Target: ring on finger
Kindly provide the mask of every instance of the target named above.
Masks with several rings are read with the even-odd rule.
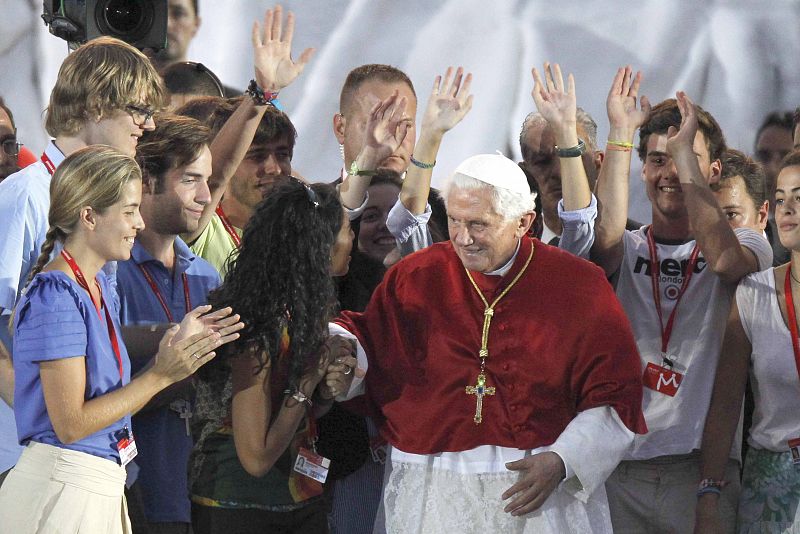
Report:
[[[198,353],[193,353],[192,356],[194,359],[198,359],[200,358],[200,354]]]
[[[353,368],[349,366],[346,366],[346,370],[343,373],[343,374],[348,375],[351,373]]]

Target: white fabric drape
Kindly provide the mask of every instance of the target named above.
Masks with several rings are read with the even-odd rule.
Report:
[[[546,60],[559,61],[567,72],[575,72],[579,104],[594,116],[600,127],[599,140],[606,139],[605,96],[616,67],[629,63],[646,74],[642,92],[656,102],[682,88],[720,121],[730,145],[751,153],[756,127],[769,111],[794,109],[800,102],[800,64],[795,60],[800,49],[800,3],[796,0],[645,0],[634,2],[499,0],[489,3],[478,0],[403,0],[286,0],[281,4],[297,13],[296,51],[312,45],[319,50],[302,77],[280,97],[300,132],[293,162],[300,172],[314,181],[333,181],[341,162],[331,125],[343,79],[351,68],[367,62],[390,63],[408,72],[420,98],[420,117],[434,76],[451,64],[462,64],[475,74],[473,112],[445,139],[433,178],[438,185],[459,162],[475,153],[499,150],[512,157],[519,157],[517,138],[523,117],[532,109],[530,68]],[[0,93],[11,103],[20,123],[21,138],[36,153],[44,147],[41,113],[67,47],[63,42],[49,34],[39,18],[41,3],[34,0],[0,0]],[[269,5],[260,0],[199,1],[203,24],[189,51],[190,58],[206,63],[229,85],[244,88],[252,75],[249,28]],[[651,212],[637,177],[632,180],[631,217],[648,222]]]

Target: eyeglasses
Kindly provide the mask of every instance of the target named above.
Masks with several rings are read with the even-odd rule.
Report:
[[[320,204],[316,193],[308,184],[297,178],[293,176],[289,176],[290,179],[302,185],[305,191],[309,201],[315,209],[319,208]]]
[[[152,118],[155,113],[155,110],[148,108],[132,104],[125,105],[125,108],[131,115],[134,121],[137,126],[143,126]]]
[[[22,143],[17,142],[16,138],[12,137],[0,141],[4,153],[9,156],[14,157],[18,156],[20,148],[22,147]]]

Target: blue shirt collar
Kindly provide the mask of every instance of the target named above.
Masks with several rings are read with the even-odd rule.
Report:
[[[181,273],[187,270],[196,257],[196,256],[181,238],[177,237],[174,243],[174,247],[176,258],[176,273]],[[131,258],[136,264],[140,264],[148,262],[155,262],[163,267],[163,264],[157,260],[143,247],[137,238],[131,251]]]

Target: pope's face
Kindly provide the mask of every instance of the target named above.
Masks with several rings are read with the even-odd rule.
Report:
[[[458,256],[467,269],[485,273],[493,271],[505,265],[514,253],[520,238],[527,233],[533,220],[534,214],[525,214],[520,219],[508,220],[495,211],[491,188],[467,190],[453,187],[448,194],[447,200],[448,227],[450,239]]]

